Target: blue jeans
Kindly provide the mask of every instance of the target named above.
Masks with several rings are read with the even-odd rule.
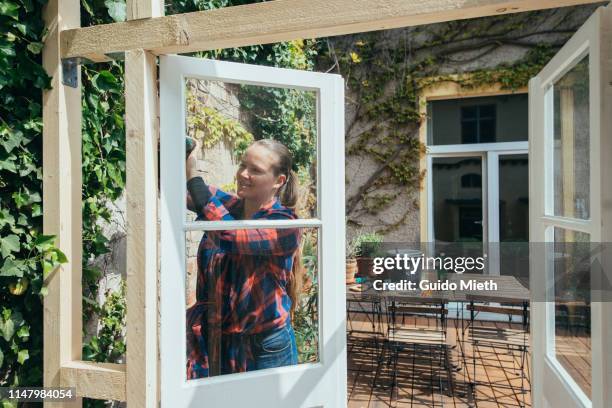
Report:
[[[254,355],[256,370],[290,365],[294,365],[298,363],[295,335],[291,324],[288,322],[284,327],[274,329],[253,336],[252,350]]]

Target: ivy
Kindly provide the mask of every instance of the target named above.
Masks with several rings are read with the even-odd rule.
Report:
[[[529,79],[536,75],[580,25],[580,21],[569,22],[577,8],[569,8],[459,21],[394,30],[365,33],[327,39],[319,52],[318,71],[334,70],[345,78],[347,85],[347,103],[351,116],[347,123],[346,138],[347,154],[356,160],[368,158],[376,166],[365,182],[353,190],[353,195],[347,198],[347,222],[352,226],[363,227],[363,216],[378,216],[378,232],[386,233],[401,227],[418,206],[416,197],[425,174],[420,170],[419,161],[425,153],[425,146],[420,143],[418,131],[423,120],[418,100],[423,90],[439,82],[452,81],[467,89],[500,84],[501,88],[514,91],[527,85]],[[523,57],[518,59],[513,54],[494,65],[487,58],[506,44],[525,49]],[[385,215],[389,209],[406,202],[410,203],[403,212],[391,220]],[[542,29],[546,22],[554,22],[552,28]]]
[[[203,148],[209,149],[221,142],[228,143],[233,147],[234,152],[238,155],[245,150],[254,139],[253,135],[249,132],[238,122],[227,117],[211,107],[207,106],[201,101],[197,97],[194,93],[190,91],[187,97],[188,114],[187,119],[187,125],[197,139],[203,141]]]
[[[0,305],[0,386],[40,385],[42,381],[42,298],[47,292],[43,280],[62,263],[67,261],[65,256],[55,245],[55,236],[42,235],[42,91],[50,87],[50,81],[41,64],[41,53],[45,31],[41,11],[46,2],[37,0],[23,1],[2,0],[0,4],[0,24],[3,33],[0,39]]]

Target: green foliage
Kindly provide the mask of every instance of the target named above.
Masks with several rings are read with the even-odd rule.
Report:
[[[352,244],[355,249],[355,257],[364,257],[366,258],[376,256],[384,239],[384,238],[381,234],[374,232],[370,232],[357,235],[354,239]]]
[[[42,280],[62,263],[67,261],[65,255],[54,246],[55,237],[42,234],[42,107],[42,90],[50,88],[50,81],[41,64],[41,54],[45,32],[41,12],[44,2],[36,0],[24,1],[2,0],[0,4],[0,24],[3,34],[0,38],[0,302],[0,386],[37,385],[42,384],[42,297],[47,291]]]
[[[299,303],[295,311],[292,324],[293,324],[298,352],[298,360],[300,363],[317,361],[318,353],[318,314],[317,301],[318,297],[317,260],[317,245],[318,235],[313,231],[306,231],[303,237],[302,262],[305,270],[304,285]]]
[[[233,146],[234,151],[238,157],[251,143],[254,139],[253,135],[249,132],[238,122],[225,116],[212,107],[207,106],[192,93],[189,93],[187,97],[187,105],[188,109],[187,122],[189,132],[194,138],[202,141],[203,148],[209,149],[221,142],[228,143]]]
[[[82,80],[82,124],[83,230],[83,310],[84,328],[92,319],[97,321],[98,333],[83,344],[83,359],[101,362],[118,362],[126,351],[123,329],[125,321],[125,289],[123,284],[117,293],[106,293],[106,302],[100,307],[97,302],[98,294],[98,283],[103,274],[97,267],[91,264],[91,260],[110,251],[108,237],[104,235],[103,225],[111,221],[112,214],[109,209],[109,204],[121,196],[125,187],[125,136],[124,63],[119,61],[92,65],[83,65],[81,70]],[[120,0],[81,0],[82,25],[87,26],[125,20],[125,2]],[[83,404],[87,407],[105,407],[104,401],[85,399]]]
[[[90,341],[85,344],[83,351],[84,359],[92,361],[103,362],[119,362],[125,358],[126,345],[124,341],[125,319],[126,304],[125,295],[125,282],[122,282],[119,291],[106,293],[106,299],[103,305],[99,307],[96,302],[92,306],[99,318],[101,327],[97,336],[92,337]]]

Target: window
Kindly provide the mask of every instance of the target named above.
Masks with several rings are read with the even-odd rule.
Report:
[[[461,108],[461,140],[463,144],[472,143],[490,143],[496,141],[496,105],[478,105],[476,106],[466,106]]]

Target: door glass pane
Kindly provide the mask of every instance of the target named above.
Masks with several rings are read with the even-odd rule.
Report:
[[[555,357],[587,396],[591,396],[591,320],[590,297],[590,238],[589,234],[558,228],[554,228],[554,284],[555,306]]]
[[[508,95],[454,99],[446,100],[435,100],[428,103],[428,127],[428,145],[466,144],[521,141],[527,141],[528,133],[528,107],[526,94]]]
[[[318,361],[319,338],[318,283],[318,228],[299,228],[273,229],[261,229],[214,231],[191,231],[186,233],[186,331],[185,335],[187,380],[191,380],[221,375]]]
[[[590,190],[589,171],[589,127],[589,59],[588,54],[560,79],[555,82],[553,87],[554,147],[554,215],[582,219],[589,219],[589,195]]]
[[[455,157],[453,158],[432,158],[432,170],[434,233],[435,241],[456,242],[482,242],[483,237],[482,220],[482,157]]]
[[[499,192],[500,256],[501,263],[500,268],[501,274],[512,274],[521,280],[525,285],[529,281],[529,253],[528,248],[529,232],[528,167],[528,154],[518,155],[500,155],[499,160]]]
[[[186,135],[177,135],[177,143],[184,143],[189,152],[196,140],[196,148],[187,163],[187,179],[200,177],[209,186],[215,187],[211,194],[221,202],[211,207],[210,202],[204,202],[194,210],[192,194],[188,194],[186,221],[207,221],[263,218],[255,214],[257,209],[267,205],[276,198],[283,207],[291,208],[298,218],[312,218],[317,216],[317,97],[316,92],[263,86],[237,84],[192,78],[185,81],[185,119]],[[217,211],[221,203],[227,206],[222,214]],[[201,187],[200,191],[207,193],[209,189]]]

